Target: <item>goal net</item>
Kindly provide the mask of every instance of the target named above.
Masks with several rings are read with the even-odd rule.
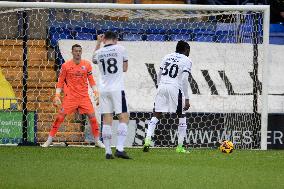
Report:
[[[138,5],[39,3],[11,4],[2,3],[0,11],[1,30],[0,35],[1,40],[0,47],[1,85],[5,86],[5,90],[1,90],[0,135],[1,143],[17,143],[23,140],[23,131],[28,133],[28,139],[32,141],[45,142],[57,111],[52,105],[52,99],[54,95],[58,72],[63,62],[71,58],[71,46],[77,43],[83,47],[82,57],[90,61],[95,47],[97,35],[109,30],[117,32],[120,44],[126,47],[129,57],[129,69],[125,76],[126,95],[128,100],[130,114],[129,131],[126,146],[141,146],[146,133],[148,123],[152,116],[153,104],[157,86],[156,74],[158,70],[161,59],[167,54],[175,51],[175,46],[178,40],[183,40],[189,42],[191,49],[190,57],[193,61],[192,72],[188,79],[190,83],[190,98],[191,108],[186,114],[188,125],[186,140],[184,144],[189,147],[219,147],[219,142],[225,139],[233,141],[237,148],[259,148],[266,149],[267,105],[267,84],[266,67],[268,35],[268,6],[221,6],[163,5]],[[85,127],[89,122],[76,114],[67,117],[56,136],[55,141],[76,144],[86,144],[86,136]],[[153,145],[157,147],[171,147],[177,145],[177,133],[178,119],[176,114],[165,114],[157,126],[153,140]],[[99,80],[97,68],[93,65],[95,78]],[[112,127],[117,125],[116,119]]]

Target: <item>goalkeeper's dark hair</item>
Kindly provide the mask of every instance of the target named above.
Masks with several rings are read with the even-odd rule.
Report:
[[[111,40],[116,40],[118,37],[116,33],[111,31],[106,31],[104,34],[104,39]]]
[[[182,53],[186,52],[186,50],[190,50],[190,45],[186,42],[181,40],[180,42],[179,40],[176,46],[176,53],[184,54]]]
[[[73,44],[75,45],[72,45],[72,52],[74,48],[78,47],[82,49],[81,45],[77,44]]]

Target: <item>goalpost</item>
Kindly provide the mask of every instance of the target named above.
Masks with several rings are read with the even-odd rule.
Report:
[[[52,106],[52,98],[55,92],[56,75],[63,61],[71,58],[70,49],[72,44],[81,44],[83,48],[83,58],[90,60],[95,46],[96,35],[108,30],[116,31],[119,35],[120,43],[125,46],[129,54],[129,71],[125,76],[126,92],[130,109],[130,136],[128,140],[129,146],[141,146],[151,114],[156,87],[156,71],[163,56],[175,50],[177,40],[187,40],[191,46],[191,52],[190,57],[193,61],[193,69],[189,78],[190,86],[191,110],[186,114],[188,122],[188,130],[185,145],[192,147],[217,147],[221,139],[231,139],[237,148],[267,149],[268,94],[269,6],[261,5],[224,6],[198,5],[142,4],[51,3],[43,2],[39,3],[31,2],[0,2],[1,28],[0,43],[0,66],[4,76],[13,88],[18,104],[17,110],[3,107],[0,111],[2,124],[0,130],[1,143],[14,143],[31,141],[33,133],[37,133],[36,139],[41,143],[45,140],[55,117],[56,111]],[[157,127],[154,140],[155,146],[164,147],[170,147],[176,145],[177,114],[166,114]],[[78,144],[84,143],[82,124],[72,116],[66,120],[57,136],[56,140]],[[10,117],[13,112],[21,113],[23,119],[7,117],[7,111]],[[19,123],[16,127],[8,123],[10,118]],[[37,125],[37,131],[30,132],[30,128]],[[27,116],[34,111],[34,116]],[[96,78],[99,73],[94,70]],[[19,138],[19,132],[24,134]]]

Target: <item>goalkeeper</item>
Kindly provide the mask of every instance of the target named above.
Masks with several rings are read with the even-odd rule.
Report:
[[[47,147],[51,145],[53,138],[57,132],[66,115],[74,112],[78,109],[80,114],[86,114],[90,121],[91,129],[95,139],[95,144],[99,147],[104,148],[103,143],[99,139],[99,126],[96,118],[94,109],[88,94],[88,80],[93,90],[96,99],[98,99],[98,93],[96,88],[96,84],[93,78],[92,73],[92,68],[90,62],[81,59],[82,51],[82,47],[76,43],[72,47],[72,51],[73,59],[68,61],[63,64],[61,69],[56,88],[56,94],[53,103],[55,106],[59,107],[61,104],[60,94],[64,85],[67,87],[67,91],[64,86],[64,99],[63,103],[55,120],[53,124],[47,140],[41,147]]]

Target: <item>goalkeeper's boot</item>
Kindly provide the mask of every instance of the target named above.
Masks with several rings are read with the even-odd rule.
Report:
[[[105,148],[105,145],[99,140],[95,142],[95,146],[101,148]]]
[[[114,159],[114,158],[112,154],[106,154],[106,159]]]
[[[131,159],[127,154],[125,151],[120,151],[116,150],[115,155],[117,158],[127,159]]]
[[[191,153],[185,149],[182,145],[178,145],[176,149],[176,152],[179,153]]]
[[[50,146],[52,142],[48,140],[43,144],[40,146],[46,148]]]
[[[151,144],[151,140],[147,138],[146,137],[144,143],[143,148],[143,152],[149,152],[150,144]]]

